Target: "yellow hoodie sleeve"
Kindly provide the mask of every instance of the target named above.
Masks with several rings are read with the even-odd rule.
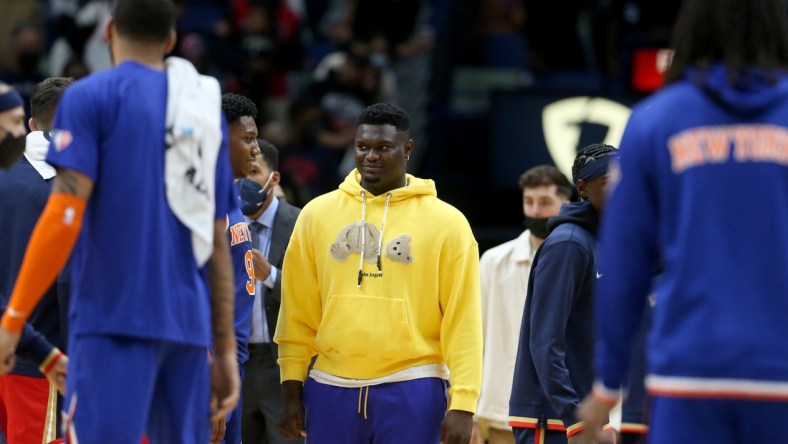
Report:
[[[443,317],[441,328],[441,343],[442,353],[450,372],[449,410],[459,410],[475,413],[480,390],[482,375],[482,332],[478,245],[469,233],[472,241],[465,251],[443,270],[441,266],[440,289],[440,301]]]
[[[305,381],[311,359],[317,352],[315,345],[316,332],[320,322],[322,307],[317,279],[316,264],[309,226],[311,214],[306,214],[303,210],[296,222],[284,259],[282,270],[282,286],[281,303],[274,340],[279,346],[280,381],[292,380]]]

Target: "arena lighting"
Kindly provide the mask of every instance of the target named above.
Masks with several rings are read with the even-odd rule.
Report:
[[[665,75],[672,61],[673,54],[673,50],[661,48],[639,48],[634,51],[633,58],[633,64],[631,76],[631,86],[634,91],[648,93],[652,92],[658,89],[663,85]]]

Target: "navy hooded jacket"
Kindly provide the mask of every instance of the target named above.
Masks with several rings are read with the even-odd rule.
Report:
[[[4,308],[7,303],[23,260],[29,239],[48,199],[51,188],[51,181],[45,181],[23,155],[8,171],[0,171],[0,233],[2,237],[0,243],[0,307]],[[37,367],[52,350],[53,345],[62,349],[60,315],[57,291],[54,284],[41,300],[28,320],[17,350],[18,361],[11,373],[27,376],[42,376]]]
[[[592,327],[593,309],[592,289],[596,280],[603,277],[597,270],[595,257],[596,237],[599,221],[598,214],[588,201],[563,205],[560,214],[548,221],[549,235],[535,255],[529,278],[526,301],[521,327],[510,405],[510,423],[511,427],[538,428],[567,432],[568,437],[584,429],[575,416],[575,407],[592,388],[593,331]]]

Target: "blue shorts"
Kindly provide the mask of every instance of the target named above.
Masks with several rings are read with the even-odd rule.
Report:
[[[210,435],[210,378],[207,349],[203,347],[119,336],[96,336],[79,336],[70,342],[66,398],[64,402],[67,442],[127,444],[139,444],[145,432],[151,444],[183,444],[208,443]]]
[[[730,444],[770,443],[786,442],[788,435],[788,403],[746,400],[706,399],[654,397],[648,444],[699,443]]]
[[[345,388],[322,384],[308,377],[303,390],[303,397],[306,413],[307,443],[312,444],[390,444],[413,443],[436,444],[440,443],[441,425],[447,409],[447,387],[445,381],[438,378],[427,378],[356,388]]]

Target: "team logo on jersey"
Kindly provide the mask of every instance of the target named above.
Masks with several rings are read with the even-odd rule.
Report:
[[[231,246],[234,246],[244,242],[252,242],[251,235],[248,226],[245,222],[239,222],[229,227],[230,232],[231,236]]]
[[[66,148],[72,143],[73,139],[72,135],[69,131],[65,130],[53,130],[51,134],[55,149],[59,152]]]

